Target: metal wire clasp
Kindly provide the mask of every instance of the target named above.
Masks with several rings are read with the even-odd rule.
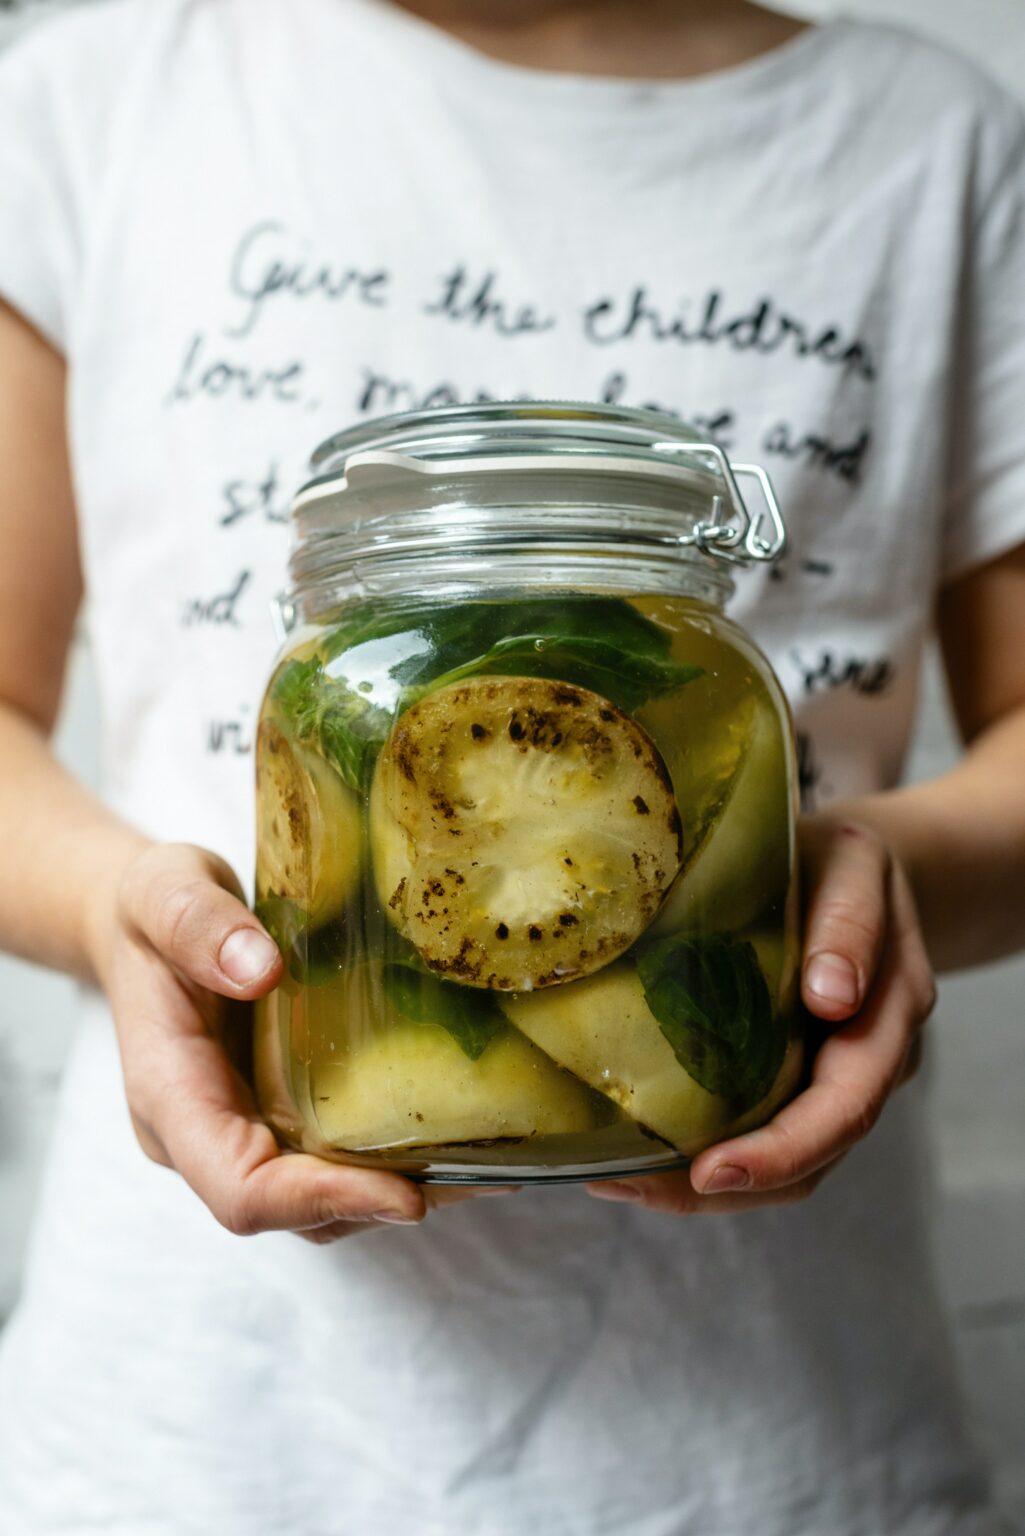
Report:
[[[786,550],[788,538],[784,521],[769,475],[760,465],[732,464],[723,449],[712,443],[679,445],[666,442],[657,446],[662,453],[683,452],[712,459],[722,476],[731,505],[724,519],[721,515],[724,504],[722,495],[714,498],[711,518],[697,524],[692,533],[680,536],[680,544],[697,546],[704,552],[735,564],[772,563],[778,560]],[[739,488],[738,479],[745,476],[756,480],[762,492],[766,507],[753,516]],[[762,530],[767,518],[771,528],[771,538],[763,537]]]

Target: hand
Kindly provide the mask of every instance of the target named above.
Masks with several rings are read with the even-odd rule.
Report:
[[[260,1117],[247,1084],[233,1066],[224,1039],[230,1003],[249,1002],[272,991],[281,977],[282,961],[276,946],[246,906],[237,880],[226,863],[198,847],[154,845],[133,860],[122,878],[113,910],[97,943],[96,969],[111,1002],[119,1040],[129,1109],[139,1142],[151,1159],[180,1173],[224,1227],[240,1235],[286,1229],[320,1244],[381,1224],[419,1222],[430,1205],[446,1204],[482,1191],[426,1192],[398,1174],[344,1167],[305,1154],[283,1154]]]
[[[597,1198],[633,1201],[665,1213],[736,1212],[805,1199],[839,1160],[873,1128],[891,1092],[916,1069],[920,1053],[919,1031],[935,1005],[935,987],[908,880],[887,846],[867,826],[825,816],[803,820],[800,835],[806,914],[800,995],[807,1011],[831,1030],[814,1059],[809,1086],[762,1128],[705,1150],[686,1171],[587,1186]]]

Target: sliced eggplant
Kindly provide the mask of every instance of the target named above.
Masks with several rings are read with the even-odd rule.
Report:
[[[500,1004],[509,1021],[554,1060],[612,1100],[635,1121],[690,1156],[717,1140],[729,1125],[730,1107],[725,1099],[707,1092],[685,1071],[647,1005],[642,984],[632,966],[623,963],[569,988],[532,996],[503,997]]]
[[[471,1059],[448,1032],[438,1026],[401,1023],[378,1033],[339,1057],[310,1069],[311,1105],[325,1140],[331,1148],[356,1152],[395,1147],[432,1147],[585,1132],[601,1123],[600,1100],[511,1028],[495,1038],[478,1060]]]
[[[469,986],[512,992],[551,987],[595,972],[622,954],[649,927],[681,865],[682,826],[665,764],[644,729],[596,693],[555,681],[522,677],[479,677],[440,688],[400,716],[379,759],[370,799],[370,840],[379,895],[395,926],[434,971]]]
[[[361,826],[357,799],[333,769],[314,751],[291,740],[273,717],[261,721],[257,744],[258,862],[257,897],[262,901],[277,897],[293,903],[303,911],[313,929],[342,910],[355,891],[360,873]]]
[[[684,869],[651,928],[651,936],[660,938],[686,931],[710,932],[737,931],[777,904],[781,913],[789,885],[792,854],[793,822],[785,740],[776,714],[766,703],[745,710],[745,740],[723,804]]]

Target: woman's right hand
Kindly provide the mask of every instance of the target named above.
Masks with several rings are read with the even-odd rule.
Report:
[[[108,911],[93,914],[94,968],[109,998],[117,1028],[129,1107],[137,1137],[149,1158],[180,1173],[223,1226],[240,1235],[287,1229],[320,1244],[384,1223],[416,1223],[424,1217],[427,1203],[421,1188],[397,1174],[341,1166],[304,1154],[283,1153],[260,1117],[248,1086],[233,1064],[224,1043],[229,1004],[249,1002],[270,992],[281,978],[282,962],[276,946],[244,903],[240,886],[229,867],[212,853],[187,845],[152,845],[135,858],[122,875]]]

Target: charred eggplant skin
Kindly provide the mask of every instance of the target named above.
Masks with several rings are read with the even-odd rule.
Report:
[[[332,768],[317,752],[291,739],[278,721],[267,717],[260,724],[257,741],[257,810],[258,832],[257,897],[261,903],[275,898],[296,905],[313,928],[341,911],[358,890],[360,881],[363,842],[359,802]]]
[[[432,970],[466,986],[513,992],[551,987],[594,973],[626,951],[649,926],[681,867],[682,823],[664,762],[645,731],[607,699],[571,684],[529,677],[476,677],[434,692],[400,716],[379,759],[370,798],[370,847],[379,896],[396,928]]]

